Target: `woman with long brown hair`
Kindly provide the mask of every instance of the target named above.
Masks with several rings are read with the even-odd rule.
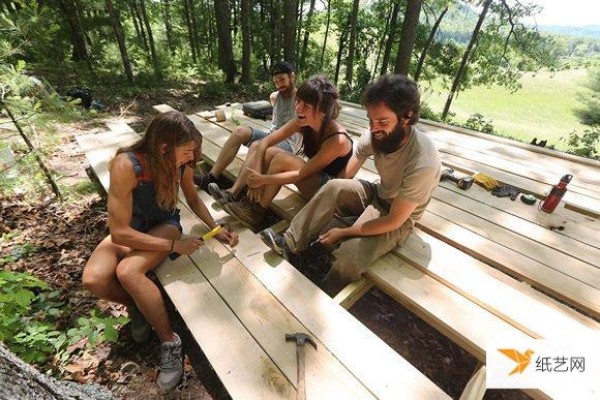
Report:
[[[266,209],[278,192],[282,185],[292,183],[296,185],[304,198],[309,199],[330,179],[343,177],[346,165],[352,154],[353,142],[336,119],[339,112],[339,94],[336,87],[323,76],[316,76],[304,82],[296,91],[295,117],[283,126],[266,137],[252,145],[241,173],[230,191],[221,190],[214,182],[208,186],[209,192],[232,215],[248,226],[255,229],[261,225]],[[302,133],[304,158],[283,151],[275,146],[297,132]],[[240,200],[240,195],[247,187],[247,197]]]
[[[161,342],[161,370],[157,380],[161,391],[166,392],[174,388],[181,378],[183,372],[181,342],[179,336],[173,332],[159,288],[145,274],[154,269],[170,254],[191,254],[203,244],[202,238],[194,237],[180,239],[182,231],[177,203],[179,187],[183,191],[186,201],[194,213],[212,229],[216,224],[205,205],[198,196],[193,181],[193,168],[201,153],[202,136],[189,119],[183,114],[173,111],[156,116],[151,122],[142,138],[131,146],[119,149],[109,165],[110,185],[107,204],[110,233],[94,250],[84,269],[83,280],[85,287],[100,298],[126,305],[130,315],[132,336],[135,341],[141,343],[149,340],[153,328]],[[233,232],[225,231],[216,236],[220,241],[234,247],[238,241],[238,236]]]

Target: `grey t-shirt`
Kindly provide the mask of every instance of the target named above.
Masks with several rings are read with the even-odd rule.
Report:
[[[371,132],[368,130],[364,132],[359,140],[355,149],[355,154],[359,159],[364,160],[370,156],[374,156],[375,165],[382,181],[377,186],[378,196],[391,203],[393,199],[399,196],[417,204],[416,208],[411,215],[409,219],[412,225],[421,217],[439,181],[441,173],[441,162],[439,154],[432,140],[419,130],[412,126],[410,138],[401,148],[390,154],[376,153],[371,142]]]
[[[284,125],[294,117],[295,113],[295,95],[285,98],[278,93],[273,108],[273,114],[272,125],[268,132],[271,133]],[[288,142],[292,148],[295,155],[302,150],[302,136],[300,133],[296,133],[287,139]]]

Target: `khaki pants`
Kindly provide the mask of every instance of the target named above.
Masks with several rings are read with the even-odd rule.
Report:
[[[336,218],[350,225],[354,223],[363,223],[389,213],[389,207],[387,203],[379,199],[375,184],[366,181],[347,179],[333,179],[325,184],[319,191],[296,216],[292,221],[290,226],[283,236],[293,253],[298,253],[304,250],[323,232],[334,226]],[[344,240],[332,253],[334,259],[332,267],[326,279],[334,282],[340,286],[357,279],[366,271],[372,262],[405,241],[412,231],[412,223],[408,219],[400,228],[380,235],[357,237]]]

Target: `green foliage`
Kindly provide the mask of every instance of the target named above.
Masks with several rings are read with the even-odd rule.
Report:
[[[129,320],[124,317],[115,318],[104,316],[96,310],[91,311],[90,318],[81,317],[77,319],[72,327],[64,331],[60,329],[61,321],[70,315],[70,311],[65,303],[60,301],[60,292],[52,289],[43,281],[29,274],[0,270],[0,341],[4,342],[12,351],[28,363],[40,363],[47,362],[50,357],[54,356],[59,363],[66,363],[70,355],[68,346],[85,339],[90,348],[104,341],[116,342],[118,335],[118,328]]]
[[[485,120],[485,118],[482,114],[476,113],[471,115],[463,126],[470,129],[486,133],[491,133],[489,134],[495,133],[493,125],[491,120]]]
[[[585,130],[583,134],[579,135],[575,132],[571,132],[567,138],[563,138],[566,142],[568,147],[566,152],[584,157],[596,159],[600,160],[600,126],[597,125],[592,127],[591,129]]]
[[[587,80],[584,85],[587,89],[587,90],[578,93],[578,100],[583,103],[584,107],[575,110],[575,113],[583,124],[591,126],[600,125],[600,67],[597,67],[591,70],[588,70],[588,75]]]

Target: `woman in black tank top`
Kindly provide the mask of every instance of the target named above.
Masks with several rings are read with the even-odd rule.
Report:
[[[344,176],[345,167],[352,154],[352,141],[343,128],[336,119],[339,112],[339,94],[335,86],[324,77],[318,76],[305,81],[298,89],[296,94],[295,117],[285,125],[260,141],[252,145],[243,168],[232,190],[233,194],[225,194],[216,187],[212,188],[211,193],[217,200],[221,200],[226,210],[245,224],[253,228],[259,227],[265,214],[266,209],[278,192],[282,185],[294,183],[304,198],[310,199],[328,179]],[[301,132],[303,139],[303,149],[306,159],[286,152],[274,146],[297,132]],[[222,198],[235,199],[245,187],[249,188],[247,198],[240,201],[230,201],[225,203]]]

